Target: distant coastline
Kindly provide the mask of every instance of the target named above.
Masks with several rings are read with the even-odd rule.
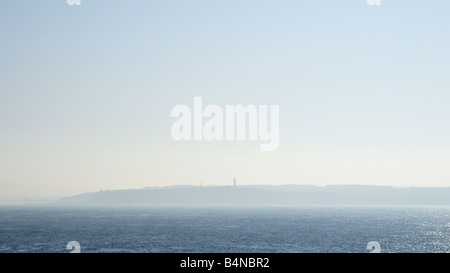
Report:
[[[407,205],[416,206],[439,205],[445,206],[450,205],[450,187],[440,188],[417,187],[399,188],[386,186],[354,185],[335,185],[322,187],[306,185],[287,185],[275,186],[262,185],[258,186],[175,186],[120,190],[106,190],[70,196],[59,199],[55,204],[60,205]]]

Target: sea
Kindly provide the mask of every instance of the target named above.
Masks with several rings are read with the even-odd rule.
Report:
[[[100,207],[16,206],[0,206],[0,253],[62,253],[76,251],[84,253],[274,253],[365,253],[373,251],[392,253],[433,253],[450,252],[450,207],[368,207],[346,206],[292,206],[218,207],[135,207],[104,206]],[[74,241],[79,247],[72,247]]]

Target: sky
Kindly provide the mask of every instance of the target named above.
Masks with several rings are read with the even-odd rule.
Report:
[[[0,190],[6,195],[7,187],[2,185],[34,185],[36,194],[45,194],[48,188],[93,190],[136,188],[179,184],[200,185],[231,185],[235,176],[238,184],[306,184],[310,185],[363,184],[399,186],[450,186],[450,90],[450,1],[382,0],[380,6],[371,6],[364,0],[266,1],[262,0],[200,1],[121,1],[82,0],[79,6],[68,5],[64,0],[29,1],[17,0],[0,2]],[[194,97],[202,97],[204,105],[279,105],[279,148],[272,152],[259,151],[259,141],[175,141],[171,135],[171,126],[176,120],[171,115],[172,108],[179,103],[193,107]]]

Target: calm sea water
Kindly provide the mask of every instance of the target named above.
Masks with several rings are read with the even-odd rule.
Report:
[[[68,207],[61,208],[51,207],[0,207],[0,252],[71,252],[65,248],[70,240],[79,242],[82,252],[250,252],[292,252],[296,253],[315,252],[368,252],[366,246],[369,241],[379,241],[382,252],[450,252],[450,208],[350,207],[216,207],[211,208],[193,207]]]

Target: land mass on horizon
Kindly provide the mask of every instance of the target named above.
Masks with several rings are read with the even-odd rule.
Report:
[[[180,186],[152,187],[139,189],[117,190],[105,190],[61,198],[57,204],[72,205],[413,205],[421,206],[432,205],[450,205],[450,187],[441,188],[419,187],[400,188],[385,186],[355,185],[335,185],[322,187],[307,185],[284,185],[278,186],[262,185],[258,186]]]

